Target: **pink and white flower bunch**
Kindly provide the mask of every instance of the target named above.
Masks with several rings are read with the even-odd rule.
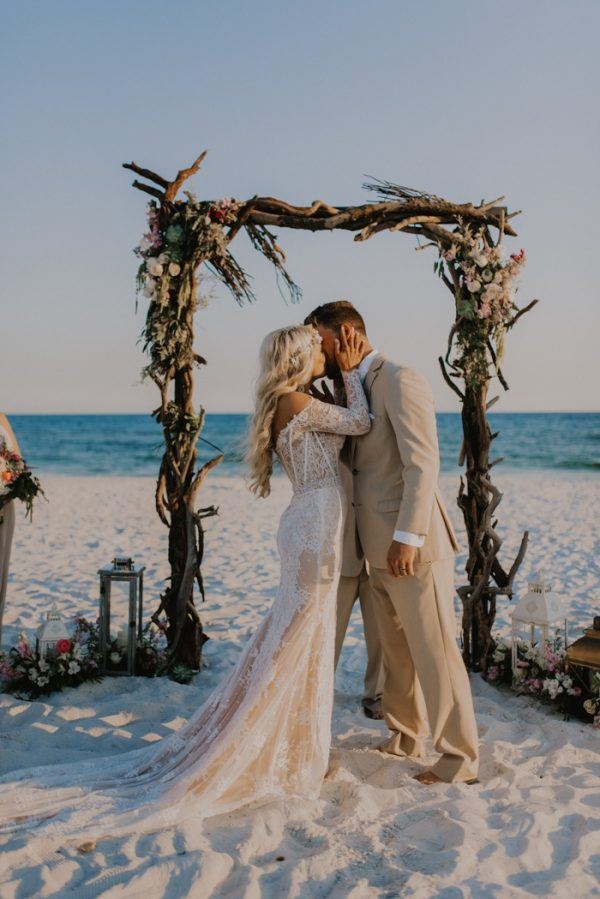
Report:
[[[155,201],[150,201],[147,206],[148,231],[144,234],[138,246],[134,248],[134,253],[143,260],[138,271],[138,284],[146,298],[153,298],[159,295],[162,281],[166,273],[175,279],[181,272],[181,266],[175,257],[179,255],[177,251],[181,229],[167,229],[167,234],[162,234],[159,225],[159,214],[158,207]],[[169,231],[172,231],[171,240],[169,240]]]
[[[65,686],[75,686],[85,681],[95,681],[99,679],[100,661],[98,626],[79,617],[75,622],[75,629],[71,639],[62,639],[57,642],[54,652],[46,654],[46,658],[41,658],[25,633],[20,632],[17,644],[6,653],[0,653],[0,678],[4,690],[25,698],[32,699],[61,689]]]
[[[600,728],[600,672],[595,672],[592,677],[591,686],[591,690],[592,696],[583,702],[583,706],[585,710],[593,719],[593,724],[595,727]]]
[[[150,621],[145,627],[137,644],[136,660],[137,670],[142,674],[153,675],[167,659],[167,638],[166,634],[168,626],[168,619],[159,619],[158,622]]]
[[[208,218],[212,221],[221,224],[231,224],[236,220],[239,210],[242,204],[231,197],[224,198],[211,204],[208,211]]]
[[[9,494],[14,483],[27,468],[24,459],[17,453],[10,450],[4,440],[0,438],[0,497],[4,496]]]
[[[0,524],[2,520],[2,507],[12,500],[20,500],[25,504],[27,516],[32,516],[33,506],[33,501],[37,495],[44,495],[39,479],[33,475],[31,470],[24,459],[16,452],[9,449],[4,439],[0,439]]]
[[[584,711],[593,717],[593,725],[600,728],[600,674],[595,674],[592,680],[591,698],[581,685],[576,684],[566,665],[566,652],[561,635],[554,639],[541,643],[535,643],[519,640],[517,644],[517,675],[512,672],[512,645],[506,639],[497,643],[485,675],[487,682],[499,684],[503,683],[509,685],[516,693],[534,696],[542,700],[548,700],[564,708],[567,701]]]
[[[442,259],[449,263],[453,262],[460,270],[462,295],[458,310],[460,314],[468,318],[476,318],[489,321],[493,325],[501,325],[510,319],[515,309],[516,288],[515,283],[519,276],[525,263],[525,251],[522,249],[505,260],[502,245],[490,246],[479,234],[473,233],[467,225],[462,232],[462,239],[441,252]]]

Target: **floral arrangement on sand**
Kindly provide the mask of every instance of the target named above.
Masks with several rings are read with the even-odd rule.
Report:
[[[166,659],[167,639],[166,634],[168,623],[164,617],[156,621],[152,620],[145,625],[136,647],[136,675],[154,676]],[[127,629],[123,628],[110,643],[107,650],[107,657],[112,670],[126,669],[127,647]]]
[[[37,495],[44,495],[39,479],[33,475],[25,460],[16,452],[9,449],[4,439],[0,438],[0,524],[2,520],[2,509],[9,501],[17,499],[25,503],[26,509],[26,516],[32,518],[33,506],[33,501]]]
[[[96,682],[102,680],[99,624],[77,615],[73,620],[74,630],[71,638],[57,641],[55,651],[49,652],[42,658],[24,632],[20,633],[17,645],[4,652],[0,652],[0,680],[3,691],[31,700],[87,681]],[[154,676],[164,662],[166,655],[166,619],[161,619],[156,623],[152,620],[145,626],[136,648],[136,673],[143,676]],[[122,632],[108,645],[107,656],[112,670],[126,669],[126,642]],[[183,682],[189,679],[182,676],[174,678]]]
[[[566,652],[563,638],[559,633],[555,639],[538,643],[519,640],[517,644],[517,676],[512,672],[512,645],[508,640],[502,640],[497,643],[485,675],[486,680],[491,683],[508,685],[515,693],[531,696],[554,705],[565,713],[575,714],[589,720],[590,715],[595,727],[600,728],[600,673],[593,674],[590,688],[576,682],[566,665]]]
[[[98,626],[84,618],[78,617],[74,619],[74,631],[71,638],[57,641],[55,651],[46,653],[45,657],[41,658],[34,645],[30,643],[26,634],[21,631],[17,645],[0,655],[0,675],[4,691],[13,693],[20,698],[32,699],[61,690],[66,686],[75,686],[86,681],[97,681],[101,679],[100,670],[99,633]]]

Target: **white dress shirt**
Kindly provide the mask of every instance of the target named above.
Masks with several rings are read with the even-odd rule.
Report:
[[[425,542],[425,536],[399,530],[395,530],[393,536],[395,541],[416,547],[422,547]],[[358,367],[358,373],[362,383],[364,383],[366,376],[376,355],[378,355],[378,351],[373,348],[362,360]]]

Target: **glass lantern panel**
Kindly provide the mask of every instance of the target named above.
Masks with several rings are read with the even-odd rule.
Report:
[[[129,629],[129,599],[130,585],[129,581],[118,581],[112,580],[110,586],[111,595],[110,598],[110,620],[109,637],[112,641],[117,638],[123,650],[127,648],[127,637]]]

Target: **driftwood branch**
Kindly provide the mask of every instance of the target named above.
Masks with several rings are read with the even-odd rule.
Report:
[[[441,355],[438,360],[444,379],[448,385],[459,397],[461,401],[464,400],[464,394],[460,390],[457,385],[453,382],[448,373],[444,361],[444,359]]]
[[[123,164],[123,168],[128,169],[134,172],[138,175],[157,184],[164,189],[168,188],[169,183],[166,179],[149,169],[139,166],[133,162]]]
[[[522,315],[526,314],[529,311],[536,305],[537,305],[540,299],[535,299],[526,306],[521,309],[510,319],[506,325],[507,330],[508,329],[512,328]]]
[[[179,190],[183,183],[196,173],[199,169],[208,151],[205,149],[189,167],[179,171],[175,179],[167,184],[165,191],[165,201],[172,202],[175,198]]]

